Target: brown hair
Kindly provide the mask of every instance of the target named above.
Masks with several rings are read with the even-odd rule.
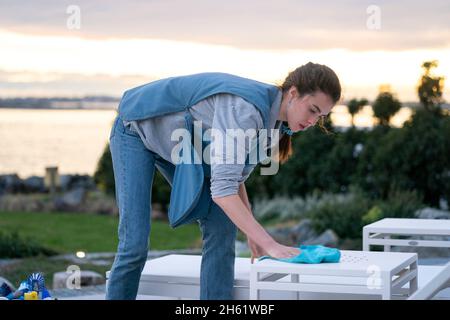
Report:
[[[341,99],[341,87],[338,77],[332,69],[324,65],[308,62],[308,63],[299,67],[293,71],[290,72],[284,81],[279,87],[283,94],[289,90],[293,86],[295,86],[301,96],[313,93],[317,91],[321,91],[326,94],[336,103]],[[292,148],[291,135],[283,134],[279,142],[279,158],[281,163],[286,162],[293,152]],[[321,118],[318,123],[321,128],[326,132],[328,132],[324,125],[325,119]]]

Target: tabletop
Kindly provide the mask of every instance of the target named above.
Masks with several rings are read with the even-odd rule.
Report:
[[[364,229],[369,230],[372,232],[388,233],[390,232],[410,234],[444,235],[450,235],[450,220],[436,219],[408,219],[402,218],[398,219],[392,218],[386,218],[365,226]]]
[[[376,267],[379,272],[383,272],[391,274],[395,274],[404,268],[417,261],[417,253],[386,252],[366,251],[359,251],[341,250],[341,258],[339,263],[302,264],[285,262],[271,259],[267,259],[255,262],[250,268],[262,272],[269,272],[278,273],[289,272],[302,274],[327,275],[367,276],[368,272]]]

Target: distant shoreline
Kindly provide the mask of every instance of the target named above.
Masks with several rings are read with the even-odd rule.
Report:
[[[120,98],[108,96],[87,96],[85,97],[72,98],[60,97],[36,98],[32,97],[0,98],[0,109],[21,109],[44,110],[117,110],[120,102]],[[414,110],[420,107],[421,105],[419,101],[409,101],[405,102],[402,102],[402,107],[406,107]],[[444,103],[440,106],[444,109],[450,110],[450,103]],[[348,101],[344,101],[338,105],[347,106]],[[374,102],[369,101],[368,105],[370,105]]]
[[[0,108],[5,109],[39,109],[62,110],[116,110],[120,102],[120,99],[116,97],[102,96],[86,96],[88,97],[70,98],[59,97],[43,98],[34,98],[30,97],[18,98],[0,98]]]

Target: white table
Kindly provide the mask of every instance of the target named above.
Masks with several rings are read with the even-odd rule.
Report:
[[[386,218],[363,227],[363,251],[370,251],[370,245],[380,245],[384,246],[384,251],[390,251],[391,246],[409,246],[432,247],[445,247],[450,248],[450,220],[432,219],[403,219]],[[393,239],[399,236],[442,236],[442,240],[422,240],[400,239]]]
[[[339,294],[374,295],[386,299],[392,299],[395,293],[399,298],[410,295],[417,290],[417,253],[370,252],[341,250],[341,259],[339,263],[304,264],[291,263],[268,259],[255,262],[250,268],[250,299],[255,300],[261,299],[261,293],[265,290],[295,292],[298,298],[299,293],[320,293]],[[278,280],[283,278],[285,281]]]

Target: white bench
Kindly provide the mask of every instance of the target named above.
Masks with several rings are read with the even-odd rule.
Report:
[[[169,297],[181,299],[191,299],[196,300],[200,298],[200,277],[201,255],[189,255],[171,254],[165,256],[147,261],[142,272],[139,285],[138,295],[144,295],[162,297]],[[235,264],[234,300],[249,300],[250,267],[251,263],[249,258],[242,258],[236,257]],[[292,299],[296,297],[290,292],[265,291],[260,299],[275,300]],[[109,270],[106,274],[106,278],[109,279]]]

